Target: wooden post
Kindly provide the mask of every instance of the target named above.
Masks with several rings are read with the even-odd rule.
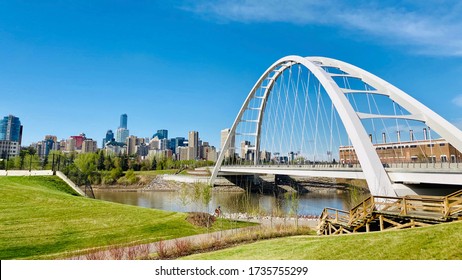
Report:
[[[383,231],[384,229],[383,220],[383,216],[381,215],[379,216],[380,226],[380,231]]]
[[[403,208],[403,215],[407,215],[407,203],[405,198],[402,198]]]
[[[447,195],[444,199],[444,211],[443,209],[444,213],[443,214],[445,218],[449,216],[450,214],[449,201]]]

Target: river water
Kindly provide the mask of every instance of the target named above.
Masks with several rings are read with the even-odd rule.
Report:
[[[209,203],[191,199],[191,195],[185,195],[175,191],[154,191],[132,192],[119,192],[99,190],[95,192],[95,198],[107,201],[149,208],[180,212],[191,212],[196,211],[212,213],[217,206],[221,206],[223,213],[246,213],[252,215],[263,215],[286,216],[295,214],[306,216],[319,216],[325,207],[347,210],[364,199],[364,195],[345,192],[338,193],[334,191],[325,193],[315,192],[311,192],[304,194],[295,199],[294,196],[286,195],[277,196],[242,192],[213,192]]]

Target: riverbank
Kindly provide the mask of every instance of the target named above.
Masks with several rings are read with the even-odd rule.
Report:
[[[188,188],[192,187],[196,184],[206,185],[208,182],[208,177],[189,175],[159,174],[161,175],[144,177],[143,175],[136,175],[141,178],[137,183],[129,185],[122,185],[118,184],[108,185],[93,185],[92,188],[96,190],[113,191],[138,192],[151,191],[181,191],[184,187]],[[218,192],[244,192],[244,189],[233,185],[229,183],[215,186],[211,191]]]
[[[234,228],[249,226],[251,223],[231,221],[222,218],[209,229],[196,226],[185,220],[189,214],[162,210],[143,208],[81,197],[59,178],[54,176],[36,177],[0,177],[0,229],[0,259],[57,259],[65,257],[76,252],[95,249],[100,250],[114,246],[136,246],[162,240],[172,239]]]
[[[256,186],[244,180],[243,187],[239,186],[225,178],[218,178],[212,190],[214,192],[246,192],[244,188],[249,189],[254,192],[265,193],[280,193],[289,192],[308,193],[308,192],[329,194],[330,193],[342,193],[352,191],[359,193],[368,193],[368,187],[361,181],[341,180],[335,179],[314,177],[312,178],[306,178],[283,176],[278,177],[277,182],[274,175],[263,175],[258,177]],[[180,191],[184,188],[188,188],[193,187],[198,184],[204,185],[208,184],[209,177],[202,172],[197,172],[188,175],[166,174],[153,175],[150,173],[144,176],[142,172],[138,172],[137,176],[139,179],[137,183],[129,185],[113,184],[115,185],[92,185],[93,189],[97,190],[114,191],[139,192],[150,191]]]

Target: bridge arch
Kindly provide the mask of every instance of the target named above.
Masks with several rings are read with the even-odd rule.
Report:
[[[261,105],[258,109],[258,115],[255,136],[255,151],[257,155],[254,160],[256,165],[260,151],[261,127],[266,105],[274,83],[285,70],[295,65],[303,66],[314,75],[327,93],[341,120],[350,139],[362,168],[371,193],[375,195],[396,196],[392,182],[388,176],[372,143],[361,121],[367,118],[393,118],[393,116],[377,115],[370,115],[356,112],[345,95],[345,89],[341,88],[335,81],[332,75],[322,67],[331,67],[339,69],[346,75],[360,79],[375,88],[374,93],[386,96],[407,110],[410,114],[401,118],[424,122],[443,137],[457,149],[462,152],[462,132],[447,121],[413,98],[387,82],[372,74],[360,68],[338,60],[322,57],[287,56],[278,60],[265,71],[252,88],[242,106],[228,134],[219,157],[211,175],[210,184],[213,184],[221,167],[225,153],[228,149],[235,134],[237,126],[242,120],[244,113],[249,107],[250,102],[256,95],[257,91],[265,82]]]

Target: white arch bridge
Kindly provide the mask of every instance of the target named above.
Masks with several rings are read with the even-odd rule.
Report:
[[[394,196],[408,194],[415,194],[420,184],[443,185],[462,186],[462,131],[409,95],[386,81],[360,68],[338,60],[322,57],[287,56],[278,60],[263,73],[249,93],[230,129],[222,130],[222,150],[212,173],[209,183],[213,185],[218,175],[247,174],[279,174],[283,175],[365,179],[372,195]]]

